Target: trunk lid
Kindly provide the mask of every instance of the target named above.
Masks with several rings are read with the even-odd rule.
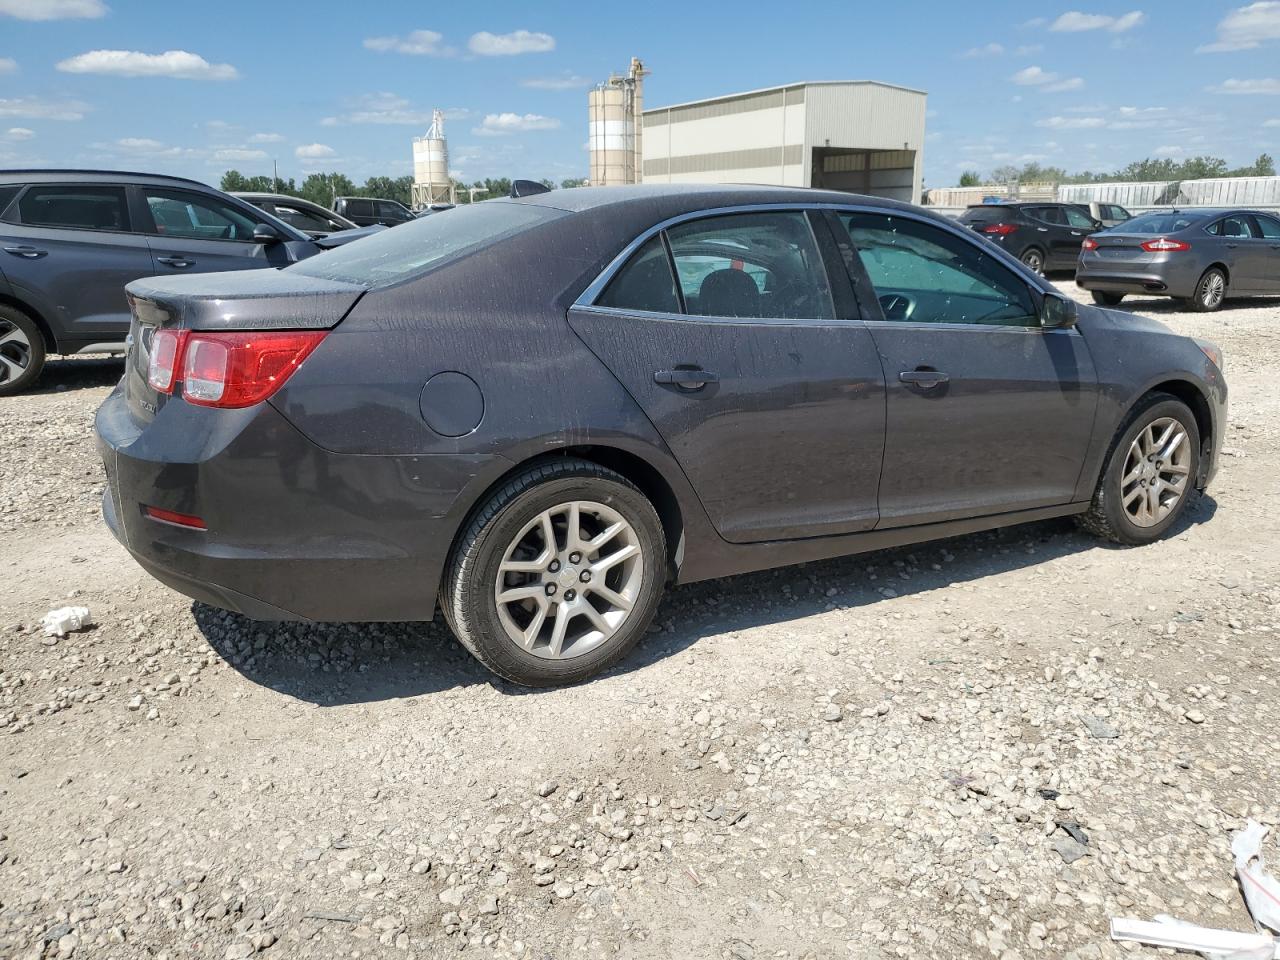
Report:
[[[1092,234],[1092,238],[1098,245],[1092,253],[1102,261],[1124,263],[1140,263],[1152,261],[1157,255],[1143,249],[1141,244],[1156,238],[1156,235],[1104,231]]]
[[[211,331],[258,330],[313,330],[333,328],[344,318],[366,290],[360,285],[269,269],[178,276],[143,278],[125,286],[132,313],[125,372],[125,393],[132,417],[139,423],[149,423],[170,396],[152,389],[147,378],[155,332],[162,328]]]

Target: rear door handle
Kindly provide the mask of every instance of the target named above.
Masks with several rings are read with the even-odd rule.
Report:
[[[939,385],[949,382],[949,374],[940,371],[929,369],[918,369],[900,372],[899,377],[900,382],[919,386],[925,389],[930,389]]]
[[[184,256],[178,255],[176,256],[163,256],[157,258],[158,262],[178,268],[185,268],[193,265],[194,261]]]
[[[4,247],[5,252],[18,256],[30,259],[46,256],[48,251],[27,245],[19,245],[17,246],[8,246]]]
[[[654,372],[654,379],[655,383],[666,385],[672,385],[684,390],[693,391],[700,390],[709,383],[717,383],[720,379],[718,374],[701,368],[689,365],[685,365],[669,369],[658,370]]]
[[[1237,249],[1239,245],[1235,243],[1226,244],[1227,249]]]

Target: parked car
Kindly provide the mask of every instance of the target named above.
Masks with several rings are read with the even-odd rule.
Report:
[[[1099,221],[1106,228],[1112,227],[1131,219],[1132,215],[1126,208],[1117,204],[1098,201],[1092,201],[1083,205],[1093,219]]]
[[[425,621],[439,608],[461,642],[492,671],[522,684],[577,682],[617,662],[645,632],[665,586],[1066,515],[1118,543],[1147,544],[1167,533],[1216,472],[1227,395],[1218,348],[1146,319],[1076,304],[1005,251],[948,220],[891,200],[801,189],[686,185],[577,190],[464,205],[277,271],[132,282],[134,317],[126,377],[97,413],[96,428],[106,468],[105,522],[151,574],[193,598],[262,619]]]
[[[1084,243],[1075,280],[1079,286],[1092,292],[1095,302],[1109,306],[1118,305],[1126,294],[1162,295],[1183,300],[1190,309],[1203,312],[1217,310],[1228,296],[1280,296],[1280,218],[1266,212],[1246,210],[1192,209],[1140,214],[1121,226],[1096,234]]]
[[[957,220],[997,243],[1038,274],[1055,270],[1074,270],[1083,239],[1103,227],[1084,208],[1076,204],[1045,202],[1018,202],[1011,203],[974,205],[968,208]]]
[[[355,239],[365,232],[355,231],[318,242],[260,209],[196,181],[162,175],[86,170],[0,170],[0,359],[0,395],[17,392],[35,384],[49,354],[123,353],[131,315],[123,288],[129,281],[145,276],[286,266],[327,247]]]
[[[234,192],[233,195],[280,219],[315,239],[348,229],[358,229],[359,225],[319,205],[304,199],[287,195],[256,193]]]
[[[414,213],[398,201],[385,199],[361,197],[337,197],[333,204],[333,210],[344,218],[361,226],[383,225],[393,226],[415,220]]]

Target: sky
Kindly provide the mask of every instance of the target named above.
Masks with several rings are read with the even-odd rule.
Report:
[[[0,0],[0,166],[103,167],[184,175],[215,184],[228,167],[247,173],[302,178],[309,172],[338,170],[355,180],[412,173],[411,139],[425,133],[434,107],[445,111],[453,175],[467,182],[486,177],[575,178],[587,175],[587,90],[639,56],[651,71],[645,82],[646,107],[801,81],[877,79],[928,92],[925,185],[953,185],[962,171],[1035,161],[1075,170],[1112,170],[1143,157],[1221,156],[1233,167],[1250,163],[1262,152],[1280,155],[1280,0],[1244,4],[1194,0],[1126,3],[878,2],[698,3],[694,2],[430,4],[421,0],[154,2],[150,0]]]

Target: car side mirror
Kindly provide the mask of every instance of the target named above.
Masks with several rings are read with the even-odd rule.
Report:
[[[259,223],[255,225],[252,235],[253,242],[268,245],[280,242],[283,238],[277,229],[269,224],[263,223]]]
[[[1055,293],[1045,293],[1040,312],[1040,321],[1042,329],[1070,329],[1076,325],[1078,307],[1075,301],[1065,296]]]

